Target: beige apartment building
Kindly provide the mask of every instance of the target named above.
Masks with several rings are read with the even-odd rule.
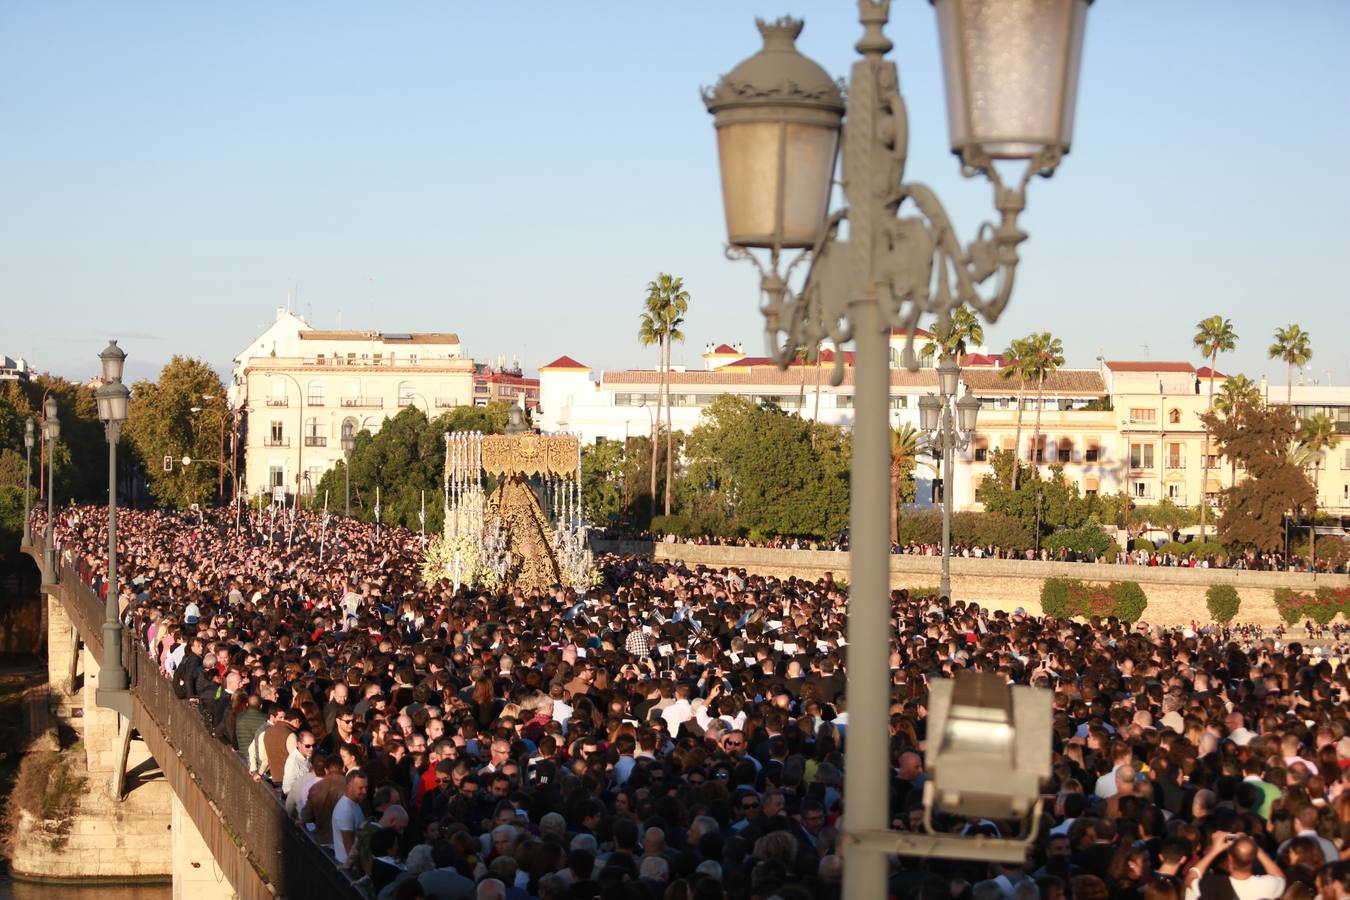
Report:
[[[276,322],[237,359],[231,402],[241,412],[245,453],[244,490],[249,497],[265,494],[285,496],[311,493],[326,471],[342,458],[341,436],[345,432],[378,431],[386,418],[396,415],[404,406],[417,405],[430,417],[473,401],[474,362],[463,356],[459,337],[450,333],[403,333],[315,330],[299,317],[279,310]]]
[[[1203,500],[1216,506],[1221,491],[1242,476],[1210,446],[1205,457],[1205,430],[1201,417],[1209,405],[1209,369],[1198,369],[1186,362],[1142,361],[1107,361],[1102,366],[1115,407],[1121,442],[1129,457],[1121,462],[1130,497],[1140,503],[1156,503],[1165,498],[1181,506],[1196,506]],[[1220,391],[1225,375],[1215,375],[1215,392]]]

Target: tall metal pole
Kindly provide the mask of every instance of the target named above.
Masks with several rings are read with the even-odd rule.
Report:
[[[950,562],[951,552],[951,518],[954,475],[954,451],[955,437],[951,406],[951,396],[944,393],[942,397],[943,408],[939,432],[939,440],[941,444],[943,473],[942,482],[942,547],[941,570],[939,591],[941,596],[951,598]]]
[[[31,453],[35,440],[35,426],[33,418],[29,418],[26,423],[25,435],[24,439],[25,445],[24,513],[24,521],[22,535],[22,548],[29,548],[32,542],[31,523]]]
[[[348,451],[345,455],[344,465],[345,487],[345,517],[350,518],[351,514],[350,491],[350,461],[351,455]]]
[[[51,435],[50,429],[44,424],[44,435],[47,439],[48,474],[47,485],[48,515],[44,530],[44,566],[42,583],[50,585],[58,582],[56,567],[56,554],[54,546],[54,461],[55,437]]]
[[[109,447],[108,464],[109,481],[108,518],[108,563],[107,586],[103,627],[103,660],[99,678],[99,691],[125,691],[128,685],[127,674],[122,664],[122,624],[120,620],[116,533],[117,500],[116,495],[117,474],[116,470],[117,444],[120,437],[120,422],[110,421],[104,424]]]
[[[891,770],[889,743],[889,655],[890,649],[889,554],[889,327],[882,321],[874,286],[865,297],[850,305],[855,331],[855,419],[852,453],[852,487],[850,491],[850,582],[847,629],[847,670],[851,719],[845,754],[846,821],[849,831],[888,829]],[[859,846],[849,848],[850,862],[845,881],[845,896],[851,900],[887,896],[887,856]]]

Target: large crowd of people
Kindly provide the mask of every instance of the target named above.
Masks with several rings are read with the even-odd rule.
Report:
[[[372,898],[498,899],[822,900],[839,896],[848,808],[842,790],[849,717],[846,689],[846,588],[831,575],[810,582],[607,555],[600,585],[580,596],[564,588],[531,597],[423,581],[417,533],[302,512],[293,518],[208,512],[130,511],[119,514],[119,608],[137,643],[240,758],[241,775],[270,783],[290,814]],[[905,900],[1305,900],[1350,899],[1350,647],[1249,632],[1053,620],[895,591],[891,598],[890,811],[894,829],[922,829],[928,681],[969,668],[1053,692],[1053,772],[1040,831],[1018,865],[892,857],[888,895]],[[54,531],[62,557],[97,591],[105,590],[106,511],[79,506],[60,512]],[[953,835],[1010,834],[1015,824],[940,815],[932,825]]]

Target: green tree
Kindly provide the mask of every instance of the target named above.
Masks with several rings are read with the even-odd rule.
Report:
[[[1193,343],[1210,362],[1208,407],[1207,413],[1212,414],[1214,406],[1215,374],[1218,353],[1234,351],[1238,339],[1230,320],[1216,314],[1199,321]],[[1200,539],[1204,540],[1208,505],[1207,492],[1210,451],[1210,434],[1207,430],[1204,440],[1204,446],[1201,464]]]
[[[1262,403],[1260,388],[1245,375],[1239,373],[1227,378],[1214,399],[1214,411],[1223,417],[1229,417],[1241,406],[1252,406]],[[1236,484],[1236,461],[1230,459],[1230,483]]]
[[[1030,335],[1026,340],[1028,378],[1037,384],[1037,404],[1032,451],[1032,463],[1039,463],[1043,401],[1044,385],[1048,377],[1056,372],[1065,362],[1061,340],[1055,337],[1049,332],[1040,332]]]
[[[157,381],[139,381],[133,387],[125,435],[147,470],[152,495],[159,504],[184,508],[193,503],[209,503],[218,490],[220,447],[218,424],[222,416],[229,415],[222,380],[205,362],[176,354],[161,371]],[[161,461],[167,456],[174,459],[171,471],[165,472]],[[202,461],[182,465],[183,456]]]
[[[733,511],[741,528],[753,533],[833,538],[847,526],[850,435],[835,426],[820,426],[771,405],[761,406],[744,397],[722,394],[706,408],[698,426],[688,435],[685,450],[685,481],[691,492],[702,492]]]
[[[664,513],[669,517],[672,503],[674,468],[674,446],[672,405],[670,395],[670,374],[673,344],[684,340],[685,334],[680,330],[689,304],[690,296],[683,286],[682,278],[661,272],[656,280],[649,282],[644,314],[640,329],[640,340],[644,340],[649,328],[648,322],[649,316],[664,355],[660,380],[660,390],[664,393],[666,413],[666,489],[664,495]],[[660,411],[658,400],[658,419]]]
[[[940,358],[946,356],[957,362],[966,354],[969,345],[982,345],[984,341],[984,331],[976,315],[965,306],[957,308],[945,322],[940,320],[934,325],[923,351],[924,356]]]
[[[1232,415],[1223,418],[1211,411],[1203,414],[1202,420],[1224,455],[1245,465],[1249,477],[1225,492],[1217,531],[1223,543],[1234,548],[1273,551],[1282,545],[1285,512],[1310,510],[1315,502],[1314,488],[1296,454],[1291,452],[1299,433],[1298,423],[1289,408],[1264,405],[1238,406]]]
[[[1292,405],[1292,371],[1295,366],[1302,368],[1309,363],[1313,355],[1310,342],[1310,335],[1297,324],[1291,324],[1283,328],[1278,328],[1274,334],[1274,341],[1268,349],[1268,357],[1285,361],[1287,368],[1287,404]]]
[[[1038,466],[1022,463],[1012,451],[999,450],[989,455],[993,475],[985,479],[977,490],[977,498],[988,512],[999,513],[1018,519],[1030,529],[1039,528],[1041,534],[1048,534],[1057,526],[1076,528],[1088,521],[1095,511],[1095,499],[1084,498],[1075,483],[1066,477],[1062,465],[1051,465],[1044,475]]]
[[[1309,530],[1309,558],[1310,562],[1316,559],[1316,516],[1317,492],[1320,486],[1320,475],[1324,451],[1333,450],[1341,443],[1334,421],[1329,415],[1319,413],[1302,421],[1299,433],[1299,445],[1307,452],[1314,470],[1313,482],[1312,519]]]
[[[1018,379],[1018,391],[1014,453],[1020,457],[1021,447],[1020,441],[1021,437],[1025,393],[1032,354],[1027,339],[1014,339],[1003,354],[1003,365],[1000,371],[1000,377],[1004,380]],[[1016,487],[1016,481],[1020,476],[1017,470],[1013,471],[1014,483],[1012,487]]]
[[[665,377],[664,362],[665,335],[664,324],[660,312],[648,301],[644,301],[644,308],[640,316],[638,338],[643,347],[648,347],[654,344],[658,347],[658,360],[656,368],[658,372],[658,388],[654,413],[651,423],[651,439],[653,447],[649,449],[651,510],[655,510],[657,494],[657,461],[654,446],[659,441]]]
[[[897,539],[900,510],[904,504],[913,503],[916,498],[916,489],[914,470],[919,463],[918,457],[927,451],[927,437],[907,422],[890,430],[890,446],[891,450],[890,469],[891,537],[893,541]]]
[[[581,457],[582,475],[582,508],[586,520],[597,525],[617,525],[625,511],[624,492],[624,445],[617,441],[602,441],[597,444],[583,445]]]

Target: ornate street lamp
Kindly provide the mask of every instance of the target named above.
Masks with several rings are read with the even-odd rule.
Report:
[[[103,383],[95,393],[99,418],[104,423],[108,449],[108,562],[103,631],[103,656],[95,699],[98,706],[112,709],[129,719],[132,711],[128,686],[128,676],[122,661],[122,624],[120,620],[117,547],[116,542],[117,496],[117,449],[122,423],[127,420],[130,392],[121,379],[126,353],[119,348],[115,340],[99,355],[102,365]],[[115,766],[112,786],[114,799],[121,799],[122,766]]]
[[[884,58],[893,46],[883,31],[889,15],[889,0],[858,0],[862,33],[846,96],[822,68],[799,54],[793,43],[803,24],[791,18],[758,22],[765,46],[703,93],[717,129],[730,258],[750,258],[760,271],[769,355],[783,367],[803,348],[854,341],[855,410],[850,521],[851,571],[847,658],[851,720],[846,760],[847,858],[844,886],[846,900],[885,896],[886,856],[902,838],[888,831],[889,584],[889,338],[893,327],[908,333],[902,360],[910,370],[918,368],[912,340],[921,316],[935,316],[942,325],[964,304],[994,322],[1010,299],[1020,244],[1027,237],[1017,224],[1031,177],[1051,174],[1069,148],[1088,0],[932,0],[939,24],[949,112],[950,143],[968,177],[981,173],[993,183],[998,222],[982,226],[975,241],[962,247],[936,194],[925,186],[903,180],[909,134],[896,66]],[[848,206],[826,216],[838,146],[842,147],[842,191]],[[1016,183],[1005,186],[993,160],[1024,160],[1026,167]],[[925,855],[962,855],[939,838],[925,836]],[[794,268],[809,259],[807,275],[797,292],[788,285]],[[843,378],[843,354],[837,354],[832,381],[837,386]],[[782,251],[803,250],[780,274]],[[754,247],[768,250],[767,266],[751,254]],[[998,274],[987,296],[979,288]],[[848,220],[847,240],[839,235],[842,221]]]
[[[938,366],[939,394],[929,393],[921,396],[919,401],[922,429],[929,433],[929,447],[941,453],[942,493],[942,555],[939,591],[941,595],[950,598],[951,519],[955,486],[955,451],[968,449],[975,432],[980,401],[968,392],[957,401],[956,396],[959,385],[960,369],[950,357],[945,355]]]
[[[44,561],[42,577],[42,583],[49,585],[56,584],[59,580],[56,565],[56,554],[54,544],[54,468],[55,446],[60,434],[60,424],[56,399],[49,396],[44,404],[43,434],[47,444],[48,471],[47,484],[48,513],[44,531]]]
[[[24,503],[24,521],[21,546],[25,550],[31,546],[31,503],[30,499],[31,487],[31,454],[36,442],[34,421],[31,417],[26,420],[24,436],[25,458]]]
[[[355,438],[350,427],[345,423],[342,428],[341,441],[341,446],[344,458],[345,494],[345,516],[349,519],[351,515],[350,498],[350,465],[355,443]]]

